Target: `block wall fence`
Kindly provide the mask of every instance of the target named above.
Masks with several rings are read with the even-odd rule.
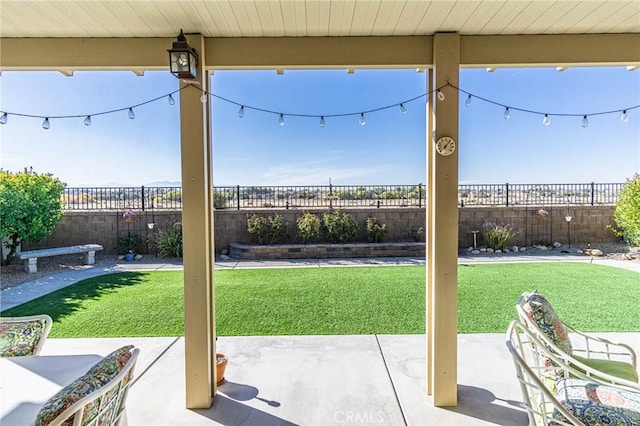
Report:
[[[481,229],[483,223],[511,224],[520,233],[513,239],[512,244],[527,246],[543,240],[566,243],[570,232],[572,246],[620,241],[607,226],[614,225],[613,216],[616,206],[571,206],[569,211],[572,218],[569,231],[565,217],[568,209],[564,207],[544,207],[549,213],[544,219],[537,214],[539,207],[459,207],[459,226],[458,245],[462,249],[473,245],[473,231]],[[147,244],[147,239],[160,230],[165,229],[173,223],[181,220],[181,210],[167,211],[139,212],[130,223],[125,222],[120,211],[66,211],[53,234],[40,243],[23,243],[22,250],[92,243],[102,244],[105,254],[116,254],[118,237],[125,236],[129,233],[139,235],[138,253],[156,253],[152,244]],[[215,249],[217,253],[229,247],[229,243],[252,243],[246,230],[247,216],[253,214],[263,215],[282,214],[288,225],[288,243],[296,243],[296,219],[302,214],[303,210],[260,209],[256,210],[216,210],[214,218],[215,230]],[[361,230],[359,241],[366,241],[364,222],[368,217],[375,216],[379,222],[387,225],[387,235],[385,241],[409,241],[411,231],[423,227],[425,222],[425,209],[399,208],[370,209],[358,208],[350,211],[359,223]],[[320,215],[328,210],[311,210],[310,212]],[[477,245],[482,245],[482,237],[477,233]],[[147,223],[156,223],[154,229],[148,228]],[[424,242],[424,233],[420,238]]]

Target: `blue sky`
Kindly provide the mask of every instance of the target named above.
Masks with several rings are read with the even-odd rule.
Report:
[[[214,184],[219,185],[303,185],[336,184],[413,184],[425,182],[425,97],[405,104],[408,114],[402,115],[397,107],[366,115],[366,126],[358,125],[358,116],[329,118],[322,129],[317,118],[285,117],[285,126],[278,126],[278,116],[246,109],[244,118],[237,117],[238,106],[213,98]],[[542,126],[542,116],[512,110],[510,120],[503,120],[503,108],[474,99],[469,107],[464,106],[466,95],[461,95],[459,149],[460,157],[459,178],[461,183],[545,183],[620,182],[640,171],[640,109],[628,110],[629,122],[622,123],[619,113],[589,117],[589,127],[581,127],[582,117],[551,117],[551,126]],[[172,106],[164,99],[134,109],[137,118],[129,120],[127,111],[92,117],[92,126],[83,126],[83,119],[50,119],[51,129],[43,130],[42,119],[9,115],[8,123],[0,126],[2,168],[14,171],[31,166],[38,172],[50,172],[70,185],[142,184],[180,181],[179,100]],[[324,71],[287,71],[281,76],[272,71],[217,71],[212,78],[212,92],[245,105],[287,113],[323,115],[357,112],[395,104],[425,93],[427,74],[409,70],[357,70],[353,75],[341,70]],[[572,68],[558,73],[554,68],[500,69],[490,73],[482,69],[462,69],[459,87],[469,92],[509,106],[554,113],[588,114],[640,105],[640,72],[616,68]],[[176,90],[179,82],[167,72],[147,72],[142,78],[129,72],[78,72],[70,78],[56,72],[3,72],[0,78],[0,111],[47,116],[94,114],[103,111],[127,107]]]

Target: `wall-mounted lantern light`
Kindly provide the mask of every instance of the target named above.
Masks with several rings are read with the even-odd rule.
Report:
[[[180,79],[197,79],[197,74],[198,56],[196,50],[188,45],[186,38],[181,29],[176,41],[173,44],[171,49],[168,49],[170,62],[170,72]]]

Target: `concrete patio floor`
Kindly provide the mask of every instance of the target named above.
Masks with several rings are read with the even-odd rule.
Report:
[[[210,409],[191,410],[185,409],[184,342],[183,337],[155,338],[49,339],[43,350],[44,355],[93,353],[103,355],[124,344],[133,344],[141,350],[136,370],[136,379],[130,391],[127,405],[128,425],[328,425],[361,424],[392,425],[469,425],[480,424],[523,425],[529,422],[521,406],[522,398],[512,363],[505,346],[503,334],[459,334],[458,407],[436,408],[426,392],[426,339],[424,335],[290,336],[256,337],[219,337],[217,349],[230,357],[224,381]],[[603,333],[608,338],[625,342],[640,350],[640,333]]]

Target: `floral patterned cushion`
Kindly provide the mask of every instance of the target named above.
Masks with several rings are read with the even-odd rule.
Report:
[[[0,356],[4,357],[23,356],[34,355],[35,348],[42,337],[45,329],[45,324],[44,320],[31,320],[33,321],[15,322],[0,322]]]
[[[562,379],[558,381],[556,397],[565,408],[586,425],[640,425],[640,392],[593,383],[578,379]],[[556,409],[553,415],[556,420],[567,421]]]
[[[573,351],[571,342],[569,338],[568,331],[557,315],[549,302],[540,293],[534,292],[526,295],[524,303],[522,307],[524,311],[531,320],[536,323],[539,329],[559,348],[564,352],[571,355]]]
[[[36,418],[35,426],[43,426],[47,425],[69,407],[81,399],[105,385],[117,375],[126,365],[131,356],[132,345],[127,345],[113,352],[90,368],[85,374],[58,392],[47,401],[40,410]],[[99,409],[99,399],[85,406],[83,414],[83,425],[87,424],[97,416]],[[117,396],[117,390],[106,393],[104,398],[107,402]],[[73,417],[65,421],[63,425],[72,425]]]

